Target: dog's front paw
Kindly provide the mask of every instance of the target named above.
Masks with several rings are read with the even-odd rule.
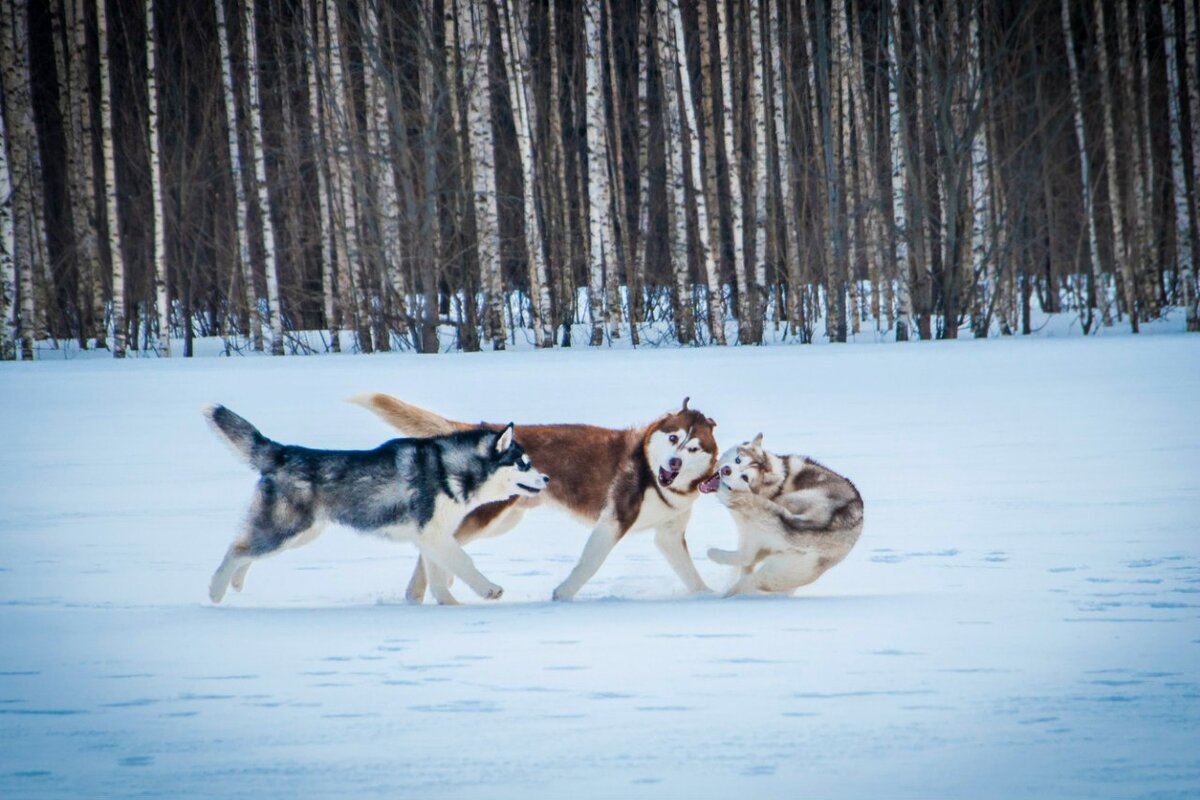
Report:
[[[221,603],[226,592],[226,584],[214,577],[210,585],[209,592],[209,596],[212,603],[217,604]]]
[[[503,588],[494,584],[490,584],[480,596],[488,600],[498,600],[503,594]]]
[[[571,601],[576,593],[561,585],[552,592],[552,600],[557,602],[564,601]]]

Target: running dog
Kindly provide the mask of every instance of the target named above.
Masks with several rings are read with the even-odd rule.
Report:
[[[579,424],[519,425],[514,429],[534,465],[556,477],[544,496],[593,528],[577,565],[553,593],[554,600],[570,600],[597,571],[618,541],[628,532],[654,527],[656,546],[690,592],[709,591],[688,554],[685,534],[700,484],[713,473],[718,451],[713,432],[716,422],[689,406],[686,397],[680,410],[664,414],[649,425],[630,429],[611,429]],[[500,426],[453,421],[385,394],[373,393],[351,398],[407,435],[429,436],[467,430],[496,430]],[[529,501],[510,500],[483,506],[469,514],[454,535],[462,545],[480,536],[499,535],[515,526],[530,505]],[[422,602],[426,579],[419,563],[406,593],[411,602]]]
[[[370,451],[333,451],[278,444],[262,435],[253,425],[219,404],[204,410],[209,423],[260,475],[243,533],[233,542],[210,582],[210,599],[219,604],[230,584],[239,592],[252,562],[278,551],[303,545],[315,539],[329,521],[392,539],[413,541],[435,575],[444,570],[460,577],[482,598],[498,599],[503,589],[483,576],[452,535],[469,513],[488,503],[513,497],[537,497],[551,479],[534,468],[515,438],[512,423],[498,430],[476,429],[428,439],[393,439]],[[439,603],[455,603],[445,587],[449,581],[439,580],[434,583]]]
[[[742,575],[724,596],[746,593],[790,593],[797,588],[811,583],[845,558],[860,536],[863,525],[863,500],[852,482],[811,459],[801,456],[780,456],[763,450],[761,432],[753,441],[742,444],[722,456],[715,475],[701,486],[701,492],[715,493],[733,517],[739,533],[738,550],[709,549],[708,557],[716,562],[741,568]]]

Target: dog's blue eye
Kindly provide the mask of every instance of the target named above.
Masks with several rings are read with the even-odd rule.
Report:
[[[735,459],[735,463],[739,463],[740,464],[742,460],[740,459],[742,458],[738,457]]]
[[[670,435],[669,438],[669,442],[672,444],[676,444],[678,441],[678,436],[674,435]]]

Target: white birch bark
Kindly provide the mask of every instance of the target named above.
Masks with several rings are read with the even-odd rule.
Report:
[[[37,172],[37,146],[32,107],[31,76],[29,65],[27,9],[23,2],[0,8],[0,80],[2,84],[6,135],[0,144],[8,146],[9,190],[0,200],[10,206],[12,225],[11,255],[16,271],[13,299],[18,303],[15,333],[21,359],[32,360],[34,353],[36,310],[34,296],[34,279],[37,239],[41,235],[34,206],[42,201]]]
[[[282,323],[279,299],[279,287],[275,236],[271,215],[263,144],[258,72],[258,54],[256,30],[256,0],[242,0],[244,12],[243,17],[243,33],[246,69],[249,83],[249,116],[256,197],[255,202],[258,209],[264,248],[265,273],[267,289],[267,320],[271,333],[271,351],[273,355],[284,355]]]
[[[1146,8],[1140,1],[1132,4],[1137,21],[1139,64],[1137,95],[1139,99],[1139,128],[1141,139],[1142,170],[1144,177],[1142,200],[1143,238],[1142,302],[1146,305],[1148,316],[1153,317],[1158,315],[1160,294],[1159,271],[1154,236],[1154,200],[1156,196],[1154,160],[1151,132],[1150,99],[1152,92],[1149,63],[1149,53]]]
[[[402,262],[401,233],[401,214],[395,169],[393,163],[393,129],[402,137],[406,134],[394,121],[398,119],[396,96],[384,76],[386,68],[383,41],[378,13],[373,1],[369,0],[363,4],[361,11],[366,17],[366,36],[370,53],[364,57],[364,77],[371,99],[369,110],[373,118],[370,133],[371,173],[378,176],[380,254],[383,262],[384,278],[397,303],[395,318],[398,328],[402,333],[406,328],[407,289]]]
[[[716,0],[717,14],[717,35],[720,51],[720,62],[716,67],[721,82],[722,94],[723,140],[719,146],[723,147],[728,170],[731,198],[731,223],[733,238],[733,259],[735,279],[738,287],[738,341],[745,344],[750,337],[747,326],[753,327],[750,308],[752,292],[745,260],[744,228],[745,212],[742,195],[742,160],[734,139],[734,130],[738,122],[734,115],[733,96],[731,74],[735,68],[733,54],[729,48],[729,22],[726,18],[725,0]]]
[[[165,221],[166,209],[161,183],[161,173],[156,66],[155,0],[145,0],[146,29],[146,51],[149,167],[153,210],[153,243],[152,260],[154,269],[158,328],[156,340],[158,350],[163,357],[171,357],[170,303],[165,246]]]
[[[318,188],[318,214],[316,236],[321,245],[322,298],[325,323],[329,330],[331,350],[340,353],[340,335],[337,323],[337,310],[335,293],[338,250],[331,216],[330,181],[328,177],[330,154],[327,135],[324,89],[318,78],[326,72],[326,57],[324,0],[308,0],[307,5],[306,33],[309,51],[305,66],[309,103],[313,129],[310,133],[316,152],[314,159]]]
[[[468,87],[468,127],[474,182],[473,191],[477,229],[477,249],[483,287],[486,295],[486,334],[491,340],[495,350],[504,350],[506,345],[506,324],[501,269],[498,247],[498,211],[495,183],[495,157],[491,102],[491,79],[488,54],[489,33],[486,9],[481,5],[476,6],[467,0],[458,0],[459,26],[465,33],[463,45],[464,71]],[[490,4],[496,0],[483,0]]]
[[[1169,0],[1163,0],[1161,5],[1166,53],[1169,90],[1169,105],[1172,175],[1176,212],[1177,252],[1182,304],[1185,310],[1186,329],[1191,332],[1200,331],[1200,309],[1197,305],[1193,248],[1196,236],[1200,235],[1200,226],[1196,208],[1189,203],[1183,148],[1188,131],[1183,129],[1181,105],[1189,100],[1183,96],[1179,84],[1179,62],[1190,51],[1192,56],[1189,86],[1193,97],[1197,96],[1195,61],[1196,34],[1194,10],[1190,3],[1184,3],[1192,14],[1190,29],[1186,13],[1183,27],[1185,36],[1190,37],[1181,48],[1178,39],[1180,26],[1174,12],[1174,4]],[[1200,138],[1192,140],[1193,150]]]
[[[1129,157],[1122,160],[1129,165],[1132,176],[1131,195],[1128,210],[1133,219],[1134,232],[1129,248],[1130,257],[1128,278],[1126,282],[1127,304],[1132,323],[1136,328],[1137,322],[1144,312],[1138,305],[1138,284],[1144,281],[1145,272],[1149,271],[1148,261],[1148,242],[1146,210],[1146,187],[1143,162],[1142,144],[1137,125],[1138,94],[1136,79],[1136,67],[1133,62],[1132,46],[1127,0],[1118,0],[1116,4],[1118,12],[1117,24],[1119,69],[1123,86],[1120,103],[1125,121]]]
[[[263,350],[262,325],[254,283],[247,226],[248,206],[243,180],[243,170],[242,157],[238,134],[237,107],[232,75],[231,46],[231,33],[226,22],[225,0],[214,0],[217,23],[229,154],[231,166],[231,176],[235,194],[236,218],[235,231],[238,269],[243,281],[244,298],[248,309],[250,333],[254,349]]]
[[[1084,119],[1078,66],[1070,17],[1070,0],[1062,0],[1061,5],[1062,22],[1068,60],[1075,133],[1080,155],[1082,189],[1087,219],[1089,253],[1096,308],[1101,310],[1104,326],[1112,325],[1111,313],[1103,281],[1102,265],[1099,254],[1096,214],[1091,182],[1086,131]]]
[[[359,349],[365,352],[373,351],[368,322],[364,317],[368,310],[367,294],[358,229],[358,213],[355,194],[355,173],[353,159],[355,127],[350,79],[344,66],[345,58],[338,0],[323,0],[327,5],[327,31],[329,51],[330,90],[327,96],[328,130],[334,144],[331,155],[331,177],[336,200],[335,211],[335,228],[338,239],[339,261],[344,267],[338,270],[339,296],[343,311],[343,323],[353,325]]]
[[[1185,13],[1184,25],[1185,41],[1183,50],[1188,80],[1187,87],[1188,91],[1186,101],[1189,107],[1191,128],[1190,134],[1193,152],[1192,169],[1193,189],[1191,216],[1193,236],[1200,236],[1200,22],[1197,18],[1197,11],[1193,3],[1184,1]],[[1195,268],[1200,269],[1200,264],[1193,264]]]
[[[612,220],[608,187],[604,106],[602,71],[603,45],[600,26],[601,0],[589,0],[585,9],[585,34],[588,50],[586,64],[587,96],[587,155],[590,260],[588,297],[592,328],[591,344],[596,345],[602,343],[604,334],[605,273],[616,274],[617,266],[613,245]]]
[[[905,128],[899,96],[899,88],[903,79],[900,70],[900,15],[902,11],[899,2],[892,2],[892,18],[888,30],[888,55],[891,72],[889,81],[888,106],[892,169],[891,198],[895,222],[896,294],[897,307],[896,336],[897,341],[908,341],[912,312],[909,279],[908,221],[906,217],[906,197],[908,158],[908,148],[904,146]]]
[[[108,227],[108,238],[110,251],[112,287],[113,353],[114,358],[124,358],[126,349],[125,310],[126,279],[122,252],[118,210],[113,131],[112,90],[112,62],[108,36],[106,4],[105,0],[97,0],[96,7],[100,57],[100,93],[101,138],[105,185],[105,209]]]
[[[553,331],[547,270],[543,247],[545,238],[537,208],[536,196],[538,184],[539,162],[535,157],[533,145],[536,128],[536,108],[532,101],[532,78],[528,61],[527,27],[517,14],[515,20],[511,2],[502,2],[502,22],[505,28],[506,52],[510,84],[511,103],[516,117],[516,132],[521,162],[524,191],[523,199],[530,292],[531,326],[535,332],[537,345],[544,348],[553,346]]]
[[[679,308],[676,324],[676,338],[682,344],[694,343],[695,339],[693,305],[687,251],[687,216],[682,151],[683,137],[689,135],[681,118],[677,51],[675,41],[670,0],[657,0],[657,60],[662,83],[664,117],[666,128],[664,139],[666,167],[666,191],[671,269]]]
[[[649,39],[653,3],[648,0],[640,8],[637,46],[639,54],[635,123],[637,130],[637,162],[635,173],[638,186],[638,207],[637,222],[630,238],[632,251],[627,279],[628,309],[631,344],[637,347],[640,343],[639,322],[644,321],[645,303],[647,237],[650,229],[649,138],[650,130],[648,96],[651,43]]]
[[[750,106],[747,123],[754,132],[752,153],[753,171],[753,236],[750,254],[753,273],[747,277],[753,288],[752,296],[748,298],[754,343],[761,344],[765,303],[768,296],[766,270],[767,195],[768,182],[766,127],[764,61],[771,56],[763,47],[761,0],[750,0],[750,57],[752,64],[752,81],[750,95]]]
[[[63,0],[72,2],[71,36],[72,54],[68,60],[72,90],[72,137],[77,159],[76,188],[73,199],[83,211],[85,231],[78,247],[86,269],[81,279],[81,298],[90,298],[92,330],[88,333],[96,337],[97,347],[106,347],[105,330],[105,300],[99,237],[99,210],[95,199],[97,180],[93,151],[94,125],[89,78],[86,16],[85,12],[87,0]]]
[[[18,292],[15,258],[15,235],[13,213],[13,187],[9,166],[6,128],[3,110],[0,110],[0,360],[12,360],[17,358],[17,343],[20,337],[14,305]]]
[[[699,131],[702,125],[712,125],[705,139],[705,158],[703,182],[696,182],[699,192],[705,193],[705,212],[697,215],[701,223],[708,226],[708,242],[702,244],[706,257],[706,270],[710,332],[713,342],[720,345],[726,344],[724,327],[725,317],[720,269],[721,257],[719,250],[721,243],[719,220],[719,199],[716,163],[717,135],[710,40],[710,28],[715,22],[709,19],[707,0],[698,0],[698,39],[701,69],[701,96],[705,117],[702,121],[692,113],[694,109],[688,107],[688,117],[695,121],[695,130]],[[684,54],[681,12],[676,12],[676,24],[680,29],[681,59]],[[691,83],[685,58],[681,63],[681,72]],[[693,101],[688,86],[687,102]],[[699,158],[698,148],[694,157]]]
[[[801,221],[794,180],[798,173],[790,132],[797,122],[789,111],[792,107],[791,93],[784,89],[790,83],[794,86],[794,76],[790,76],[783,20],[780,15],[781,0],[769,0],[770,8],[767,29],[769,37],[774,79],[775,148],[780,160],[780,196],[779,213],[783,215],[784,238],[782,243],[783,260],[788,278],[788,319],[791,326],[804,326],[804,291],[800,239],[800,227]]]
[[[1114,101],[1109,68],[1102,0],[1094,0],[1093,22],[1095,29],[1098,68],[1101,74],[1101,83],[1104,130],[1105,167],[1113,235],[1114,269],[1118,287],[1125,299],[1126,309],[1131,317],[1131,326],[1137,330],[1137,314],[1132,291],[1132,278],[1130,274],[1129,247],[1123,221],[1123,207],[1118,178],[1118,157],[1114,117]]]
[[[637,336],[634,332],[637,321],[632,294],[636,283],[630,245],[634,237],[629,227],[629,215],[625,200],[625,133],[620,112],[622,105],[617,70],[617,32],[613,22],[613,5],[611,0],[607,0],[607,19],[608,99],[612,113],[612,126],[605,125],[608,153],[606,175],[612,176],[607,198],[612,202],[611,214],[614,218],[612,230],[612,256],[606,272],[609,308],[620,312],[620,267],[625,267],[625,290],[629,297],[629,322],[630,338]]]

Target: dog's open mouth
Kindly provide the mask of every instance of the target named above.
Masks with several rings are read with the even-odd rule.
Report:
[[[517,486],[521,489],[535,495],[540,493],[542,491],[542,487],[534,487],[523,484],[518,483]]]
[[[700,484],[699,489],[701,493],[714,493],[718,491],[720,483],[720,477],[719,473],[713,475],[709,478]]]
[[[658,479],[660,484],[665,487],[671,485],[680,472],[676,471],[668,471],[666,468],[660,467],[658,474]]]

